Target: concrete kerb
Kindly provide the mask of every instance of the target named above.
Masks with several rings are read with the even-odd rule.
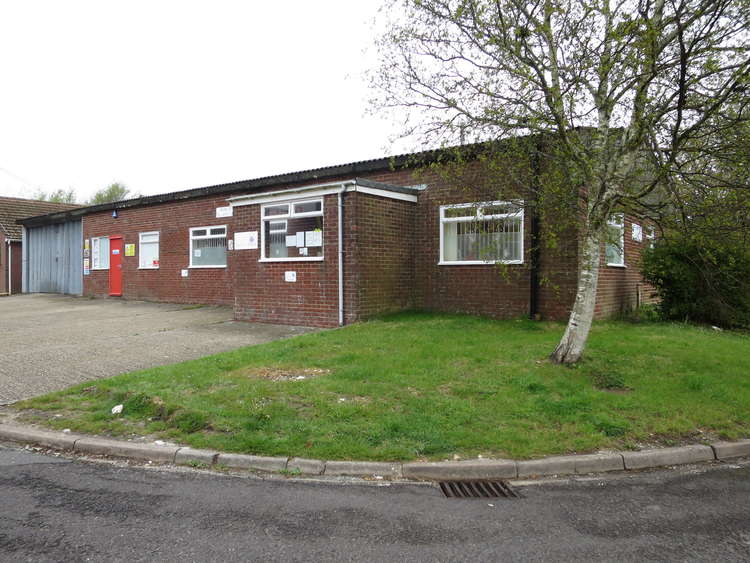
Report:
[[[750,456],[750,439],[733,442],[719,442],[709,445],[695,445],[658,449],[551,457],[525,461],[494,459],[436,462],[380,462],[328,461],[300,458],[269,457],[227,453],[176,446],[138,443],[51,431],[0,423],[0,440],[35,445],[68,452],[128,458],[144,461],[182,465],[199,465],[270,472],[287,472],[301,475],[324,476],[380,477],[394,480],[403,479],[429,481],[491,479],[511,479],[538,476],[582,474],[641,469],[688,464]]]

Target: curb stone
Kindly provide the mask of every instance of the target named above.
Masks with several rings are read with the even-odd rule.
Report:
[[[698,445],[685,446],[659,449],[644,450],[633,452],[623,452],[622,455],[626,469],[640,469],[663,466],[685,464],[715,460],[714,450],[710,446]]]
[[[214,464],[219,453],[208,450],[194,449],[187,447],[183,447],[178,449],[175,455],[174,462],[177,465],[188,465],[192,462],[197,462],[209,465],[210,466]]]
[[[75,452],[98,455],[105,455],[117,457],[123,457],[156,462],[174,463],[175,457],[177,452],[180,448],[176,446],[160,446],[148,444],[143,444],[96,438],[87,438],[89,437],[76,440],[74,448]]]
[[[405,463],[402,467],[403,477],[407,479],[430,480],[464,480],[487,479],[512,479],[518,476],[516,461],[510,460],[496,460],[472,461],[445,462]]]
[[[750,438],[734,442],[717,442],[710,445],[693,445],[671,448],[551,457],[534,460],[519,461],[498,459],[405,463],[341,461],[325,461],[316,459],[271,457],[226,453],[175,446],[162,446],[79,435],[0,423],[0,440],[37,445],[53,449],[78,453],[113,456],[161,463],[188,464],[192,461],[235,468],[273,472],[296,471],[303,475],[352,476],[381,476],[392,479],[406,479],[430,481],[444,480],[508,479],[538,475],[564,475],[653,468],[750,456]]]
[[[325,475],[338,476],[353,476],[357,477],[370,476],[379,476],[400,479],[402,475],[401,463],[375,462],[339,461],[327,461],[325,469]]]
[[[287,464],[286,470],[292,472],[298,471],[299,473],[309,475],[322,475],[325,470],[326,462],[321,460],[300,458],[291,458]]]
[[[286,470],[287,466],[287,458],[257,456],[241,454],[223,453],[219,453],[215,464],[235,469],[242,469],[257,470],[271,472],[277,472]]]
[[[750,439],[746,440],[742,440],[734,442],[719,442],[711,445],[717,459],[728,459],[745,456],[750,456]]]

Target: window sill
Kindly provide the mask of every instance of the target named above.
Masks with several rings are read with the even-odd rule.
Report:
[[[280,262],[303,262],[318,261],[322,261],[326,258],[323,256],[318,257],[303,257],[281,258],[262,258],[257,261],[260,262],[267,263]]]
[[[111,268],[91,268],[91,271],[107,271]]]
[[[191,265],[190,264],[189,269],[212,269],[210,268],[219,269],[224,269],[228,267],[225,265]]]
[[[626,269],[628,265],[624,264],[617,264],[607,263],[606,266],[609,267]]]
[[[442,261],[438,262],[438,265],[443,266],[450,266],[457,265],[455,266],[468,265],[474,265],[493,266],[498,264],[509,265],[523,265],[524,261],[501,261]]]
[[[160,268],[158,267],[139,267],[136,269],[141,270],[157,270]]]

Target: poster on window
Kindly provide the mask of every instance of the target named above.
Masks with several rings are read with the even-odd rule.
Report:
[[[641,225],[637,224],[633,223],[635,224],[632,224],[632,238],[633,240],[638,242],[642,242],[643,238],[643,233]]]
[[[306,246],[311,247],[318,247],[322,246],[322,230],[315,230],[305,232]]]

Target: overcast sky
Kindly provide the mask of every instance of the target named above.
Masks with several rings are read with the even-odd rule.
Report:
[[[373,61],[362,53],[374,39],[372,21],[381,0],[337,0],[270,2],[215,0],[208,1],[0,0],[0,195],[31,197],[36,190],[75,189],[80,200],[116,180],[138,193],[154,194],[384,156],[403,148],[387,144],[394,125],[365,114],[368,91],[361,74]]]

